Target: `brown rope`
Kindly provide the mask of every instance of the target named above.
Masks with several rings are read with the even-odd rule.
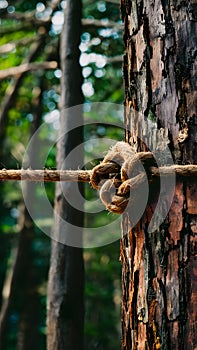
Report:
[[[93,169],[90,181],[92,185],[95,189],[99,189],[101,201],[109,211],[119,214],[123,213],[129,202],[130,205],[135,202],[138,196],[138,189],[146,184],[147,178],[146,174],[141,171],[142,163],[147,170],[152,165],[156,165],[153,156],[151,152],[142,152],[135,155],[133,148],[129,144],[122,142],[117,142],[109,151],[101,163]],[[108,173],[102,172],[106,164],[110,164],[109,161],[112,165],[112,173],[106,172]],[[119,168],[119,172],[114,172],[115,165]]]
[[[94,170],[47,170],[49,169],[41,170],[34,170],[30,169],[26,170],[22,169],[23,170],[8,169],[0,169],[0,181],[8,181],[6,180],[15,181],[24,181],[22,180],[33,182],[60,182],[58,181],[67,182],[89,182],[91,181],[93,188],[98,189],[97,187],[98,180],[93,185],[92,174]],[[197,165],[175,165],[171,166],[166,166],[158,168],[150,167],[149,170],[150,177],[168,176],[176,174],[178,176],[182,177],[197,176]],[[103,179],[104,177],[104,170],[107,170],[110,177],[110,168],[113,169],[114,173],[118,174],[118,166],[107,163],[103,169]],[[99,167],[100,166],[96,166],[98,173],[100,172]]]
[[[172,176],[176,175],[183,176],[191,176],[189,175],[197,176],[197,165],[183,165],[185,166],[176,165],[158,168],[152,153],[150,152],[146,152],[134,153],[132,147],[123,142],[119,142],[114,146],[112,147],[100,164],[93,169],[90,180],[91,184],[95,189],[99,189],[101,201],[109,211],[119,214],[123,213],[128,204],[133,207],[140,202],[140,198],[146,191],[147,177],[150,182],[155,177],[162,175]],[[110,165],[105,173],[105,166],[109,165],[111,161],[111,169]],[[119,167],[119,172],[116,171],[116,166]]]
[[[0,171],[0,180],[16,180],[18,181],[23,180],[37,182],[55,182],[59,181],[72,182],[90,182],[91,172],[92,171],[74,170],[50,170],[46,169],[42,170],[30,170],[32,169],[24,170],[25,169],[18,170],[10,169],[12,170],[3,169],[1,170]]]
[[[118,214],[122,214],[128,204],[136,202],[138,197],[143,193],[143,187],[147,182],[147,176],[149,181],[161,175],[164,176],[172,176],[175,174],[182,177],[187,177],[192,176],[197,178],[197,165],[178,165],[168,166],[157,168],[152,152],[145,152],[135,153],[132,147],[128,144],[124,142],[118,142],[107,153],[102,162],[91,170],[50,170],[46,169],[40,170],[23,169],[19,170],[10,170],[4,169],[0,170],[0,180],[22,180],[40,182],[52,182],[56,181],[69,182],[90,182],[93,188],[99,190],[101,200],[108,210]],[[146,172],[142,171],[142,164],[144,168]],[[142,187],[142,191],[138,190]]]

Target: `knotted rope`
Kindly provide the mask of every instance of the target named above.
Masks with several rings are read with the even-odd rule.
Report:
[[[160,167],[158,168],[151,152],[145,152],[135,153],[132,147],[128,144],[124,142],[117,142],[108,152],[101,163],[93,168],[92,170],[52,170],[46,169],[40,170],[24,169],[16,170],[12,169],[10,170],[4,169],[0,170],[0,180],[22,180],[40,182],[66,181],[71,182],[90,182],[94,189],[99,190],[101,200],[109,211],[119,214],[123,213],[128,204],[134,207],[139,203],[139,199],[145,192],[147,188],[147,181],[152,182],[155,177],[177,175],[177,176],[186,177],[193,176],[197,181],[197,165],[176,165]]]
[[[104,158],[102,162],[93,169],[90,179],[92,186],[99,191],[101,200],[107,209],[112,212],[119,214],[123,213],[129,202],[130,205],[137,203],[139,197],[142,194],[147,182],[147,175],[150,180],[150,168],[157,165],[151,152],[134,153],[133,149],[129,144],[122,142],[118,142],[112,147]],[[146,172],[143,171],[143,166]]]

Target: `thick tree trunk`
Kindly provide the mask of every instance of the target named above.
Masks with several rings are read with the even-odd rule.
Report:
[[[52,234],[52,238],[57,239],[52,241],[51,266],[50,264],[48,291],[48,320],[47,318],[48,331],[47,346],[48,350],[74,350],[83,349],[83,315],[84,311],[83,298],[84,270],[83,263],[82,238],[83,216],[83,201],[76,203],[81,206],[81,211],[76,210],[66,199],[75,197],[76,188],[74,183],[61,184],[57,183],[54,213],[55,211],[55,222]],[[61,38],[61,63],[62,71],[60,132],[62,136],[58,143],[57,154],[57,165],[58,169],[78,169],[83,163],[83,153],[80,146],[76,157],[72,156],[68,156],[70,152],[83,142],[83,131],[82,127],[83,123],[81,106],[73,109],[71,107],[82,104],[83,100],[81,90],[82,77],[79,62],[79,48],[81,28],[81,0],[68,0],[65,13],[65,22]]]
[[[197,163],[197,159],[196,66],[195,62],[196,54],[195,30],[196,26],[196,2],[152,0],[130,2],[122,0],[121,8],[125,27],[124,37],[126,50],[126,54],[124,58],[125,108],[126,141],[133,144],[137,151],[147,150],[165,152],[168,147],[171,151],[174,162],[180,164]],[[123,214],[123,238],[121,242],[122,280],[123,299],[122,304],[122,349],[166,349],[189,350],[197,349],[197,191],[196,178],[191,178],[186,182],[176,181],[174,198],[169,213],[163,223],[151,233],[147,229],[158,198],[150,198],[144,214],[140,222],[132,228],[129,218],[131,213]],[[163,207],[169,201],[168,187],[163,196]]]

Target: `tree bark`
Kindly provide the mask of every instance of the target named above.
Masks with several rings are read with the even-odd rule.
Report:
[[[166,147],[170,149],[175,164],[197,164],[197,159],[196,66],[195,60],[196,54],[195,42],[196,10],[196,4],[193,0],[189,2],[169,0],[131,1],[122,0],[121,5],[122,16],[124,21],[124,37],[126,52],[123,65],[125,88],[125,117],[126,141],[134,145],[137,151],[145,151],[149,148],[153,151],[165,152]],[[144,215],[140,221],[135,227],[131,227],[130,213],[124,213],[123,218],[123,237],[121,241],[122,279],[122,349],[126,350],[135,349],[165,349],[192,350],[197,348],[197,228],[197,190],[196,177],[191,176],[186,183],[180,180],[176,182],[174,197],[168,215],[160,226],[151,233],[147,230],[159,195],[150,196]],[[168,187],[163,194],[163,207],[169,201]]]
[[[72,197],[75,185],[70,183],[64,184],[63,194],[61,184],[58,183],[56,187],[56,194],[54,212],[54,225],[52,233],[52,244],[51,261],[49,274],[48,293],[47,341],[47,350],[67,349],[74,350],[83,349],[83,317],[84,311],[83,296],[84,274],[83,258],[82,243],[83,211],[83,201],[80,203],[81,211],[75,209],[65,200],[64,193],[66,193],[68,198]],[[78,169],[83,163],[83,156],[82,147],[80,147],[76,157],[69,157],[69,153],[83,142],[83,128],[82,109],[81,105],[83,101],[81,89],[82,80],[81,69],[79,63],[79,48],[81,29],[81,0],[68,0],[65,12],[65,22],[61,37],[61,65],[62,71],[61,92],[61,105],[60,132],[62,136],[57,145],[57,165],[58,169]],[[71,237],[75,237],[77,234],[78,247],[73,243],[67,244]],[[61,223],[61,219],[73,225],[72,231],[68,226]],[[59,237],[65,237],[65,244],[59,243]],[[69,108],[78,105],[77,110]]]

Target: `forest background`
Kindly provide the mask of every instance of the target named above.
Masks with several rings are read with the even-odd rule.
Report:
[[[41,135],[44,140],[51,139],[58,127],[61,71],[59,50],[60,44],[60,36],[63,24],[66,1],[10,1],[0,0],[0,144],[0,168],[21,168],[25,151],[31,137],[39,126],[45,122],[48,131]],[[0,316],[1,322],[0,341],[2,337],[7,350],[23,348],[22,341],[26,328],[30,329],[29,347],[40,350],[46,348],[46,296],[51,240],[30,219],[25,208],[20,182],[0,182]],[[116,140],[124,140],[124,130],[110,125],[118,124],[123,125],[123,116],[118,114],[114,106],[106,119],[110,126],[94,123],[98,118],[93,107],[95,102],[110,102],[123,104],[122,59],[123,52],[122,25],[120,18],[119,0],[97,1],[83,0],[82,33],[80,46],[81,54],[80,61],[83,76],[84,112],[84,120],[91,118],[92,122],[84,127],[84,141],[88,141],[89,146],[84,149],[88,167],[94,165],[87,162],[92,159],[92,151],[94,147],[101,147],[101,157],[103,151],[101,143],[96,141],[104,137]],[[121,266],[119,260],[119,241],[108,245],[91,249],[84,249],[85,275],[85,349],[105,349],[112,350],[120,348],[120,311],[121,295],[120,286]],[[90,220],[86,214],[85,223],[94,227],[105,226],[114,216],[104,211]],[[55,156],[56,152],[55,147],[50,151],[44,167],[56,169]],[[88,207],[97,194],[87,185],[84,192]],[[55,184],[50,183],[45,186],[49,200],[53,205]],[[29,196],[35,196],[37,204],[42,192],[32,186],[28,186]],[[35,149],[31,167],[36,168],[39,149]],[[16,267],[16,257],[19,251],[21,258]],[[47,226],[52,222],[41,216]],[[16,67],[23,67],[19,71]],[[121,229],[117,225],[117,231]]]

